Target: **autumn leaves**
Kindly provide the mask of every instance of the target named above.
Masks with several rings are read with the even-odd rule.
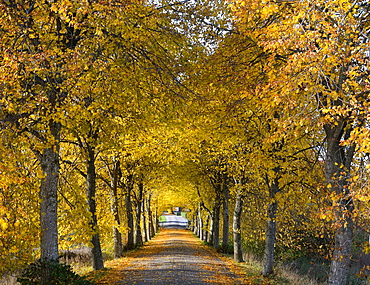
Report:
[[[112,226],[132,242],[134,230],[137,237],[155,214],[155,207],[180,202],[193,210],[198,233],[212,238],[211,244],[219,246],[220,214],[244,201],[244,211],[236,209],[234,232],[248,244],[266,242],[266,275],[272,273],[275,237],[280,235],[279,243],[291,248],[303,248],[296,240],[305,239],[298,233],[310,231],[315,237],[336,235],[330,284],[344,284],[346,272],[337,273],[336,268],[347,265],[351,252],[340,252],[351,243],[353,217],[365,226],[367,219],[360,209],[367,209],[368,143],[368,26],[369,4],[355,1],[234,1],[172,2],[116,1],[112,3],[89,1],[63,1],[52,3],[35,1],[1,1],[0,59],[1,129],[0,227],[9,231],[1,234],[3,267],[12,267],[8,260],[14,255],[22,263],[33,258],[30,249],[40,246],[35,237],[41,232],[43,256],[56,260],[59,247],[90,243],[94,235],[97,259],[101,258],[98,235],[102,236],[103,244],[110,244]],[[321,211],[327,212],[325,221],[319,218]],[[225,229],[232,222],[225,217]]]

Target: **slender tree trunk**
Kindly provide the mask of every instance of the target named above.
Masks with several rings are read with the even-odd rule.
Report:
[[[118,159],[117,161],[115,161],[113,169],[111,173],[111,209],[114,219],[116,225],[119,226],[121,225],[118,203],[118,183],[121,176],[120,165],[120,163]],[[114,225],[113,228],[114,251],[114,256],[115,258],[119,258],[123,256],[123,252],[122,235],[118,228]]]
[[[215,210],[215,206],[212,211],[212,212],[210,220],[209,233],[208,242],[212,244],[213,247],[214,233],[214,220]]]
[[[152,202],[152,194],[150,194],[148,198],[147,210],[149,219],[149,237],[152,238],[155,234],[155,228],[154,224],[153,213],[151,209],[152,205],[151,200]]]
[[[190,229],[195,235],[196,233],[196,216],[197,212],[193,212],[191,216]]]
[[[201,210],[199,210],[198,213],[198,235],[199,237],[202,241],[207,240],[205,238],[203,226],[203,222],[201,214]]]
[[[222,247],[224,252],[228,252],[229,240],[229,194],[229,189],[227,185],[226,184],[226,180],[225,182],[223,192],[223,230]]]
[[[234,260],[238,262],[243,262],[242,248],[241,229],[241,218],[243,202],[240,190],[237,193],[235,203],[234,213],[233,218],[233,228],[234,248]]]
[[[87,197],[88,207],[92,217],[91,216],[90,226],[94,233],[91,239],[92,247],[91,251],[92,253],[92,265],[94,270],[98,270],[104,268],[103,258],[101,249],[99,233],[98,232],[98,225],[96,213],[96,181],[95,158],[95,152],[94,147],[87,145],[88,156],[87,165],[87,173],[86,177],[87,187]]]
[[[154,234],[158,231],[159,225],[158,214],[158,210],[157,206],[155,206],[154,219],[153,223],[154,229],[154,233],[152,234]]]
[[[276,220],[277,206],[277,202],[273,202],[269,204],[268,209],[268,217],[266,234],[265,247],[264,258],[263,263],[262,274],[263,276],[267,276],[273,273],[274,259],[274,250],[276,235]]]
[[[265,249],[262,270],[262,275],[267,276],[273,273],[274,261],[274,254],[276,235],[276,216],[278,208],[278,204],[276,200],[276,194],[279,190],[279,178],[275,178],[269,190],[270,194],[270,198],[271,202],[268,206],[267,213],[267,222],[265,242]]]
[[[193,233],[199,237],[199,221],[198,217],[199,213],[198,208],[193,214]]]
[[[344,147],[341,143],[342,136],[344,135],[344,139],[348,139],[351,131],[349,127],[345,133],[345,123],[336,125],[326,125],[325,129],[327,137],[327,149],[325,167],[326,182],[330,187],[332,193],[337,195],[337,200],[334,206],[334,212],[336,220],[337,228],[335,232],[335,244],[329,274],[328,285],[346,285],[348,280],[348,275],[352,252],[353,232],[353,228],[352,215],[354,208],[353,202],[351,196],[349,183],[350,175],[350,171],[355,150],[355,145]]]
[[[219,195],[216,199],[215,203],[214,208],[212,219],[212,226],[213,224],[212,231],[212,240],[211,240],[213,248],[218,248],[220,243],[220,238],[219,240],[220,234],[220,213],[221,205],[220,198]]]
[[[196,234],[199,238],[200,233],[199,235],[199,221],[198,217],[199,213],[197,209],[196,213],[194,213],[194,217],[193,222],[194,225],[193,230],[194,234]]]
[[[135,247],[134,234],[134,223],[133,210],[131,196],[133,188],[133,175],[128,175],[127,177],[126,186],[126,190],[127,192],[125,201],[126,205],[127,224],[128,228],[127,239],[127,243],[126,248],[129,250],[134,248]]]
[[[219,247],[220,239],[220,221],[221,199],[223,190],[223,186],[225,183],[225,175],[221,173],[217,173],[216,177],[214,178],[210,178],[210,180],[215,192],[215,196],[211,217],[210,239],[209,241],[215,249]]]
[[[147,218],[146,205],[147,200],[148,199],[144,198],[142,204],[142,214],[143,226],[144,240],[145,242],[149,241],[148,229],[147,222]]]
[[[212,223],[209,221],[211,221],[210,216],[211,215],[208,215],[205,222],[203,229],[203,233],[204,241],[208,242],[209,244],[211,241],[211,234],[210,234],[212,231]],[[209,224],[211,223],[211,225]]]
[[[141,180],[138,184],[138,195],[136,219],[136,243],[135,241],[136,246],[141,246],[143,243],[142,235],[141,220],[142,205],[143,195],[143,188],[144,186],[142,181]]]
[[[196,230],[195,234],[202,240],[200,230],[200,210],[201,206],[199,204],[196,216]]]

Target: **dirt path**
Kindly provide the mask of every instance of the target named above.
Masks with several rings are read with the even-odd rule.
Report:
[[[173,285],[182,284],[192,284],[196,285],[209,284],[242,284],[238,277],[228,269],[227,264],[214,252],[206,247],[201,245],[199,240],[190,231],[174,229],[162,229],[160,233],[151,241],[142,248],[116,262],[98,284],[134,284],[138,285],[149,284],[169,284]]]

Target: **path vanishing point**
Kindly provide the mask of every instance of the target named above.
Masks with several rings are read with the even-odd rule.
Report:
[[[191,231],[182,229],[162,229],[156,237],[140,249],[133,252],[124,257],[121,262],[117,261],[117,265],[112,267],[115,269],[102,278],[97,284],[115,284],[119,285],[130,284],[142,285],[147,284],[157,284],[178,285],[191,284],[195,285],[212,284],[243,284],[240,277],[230,270],[226,262],[220,258],[216,252],[200,243],[199,239],[193,235]]]

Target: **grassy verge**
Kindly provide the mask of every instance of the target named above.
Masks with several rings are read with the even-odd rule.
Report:
[[[307,276],[301,275],[294,272],[283,267],[278,265],[275,269],[275,273],[267,277],[263,277],[261,274],[262,268],[262,263],[260,259],[254,257],[254,256],[245,254],[244,257],[245,262],[239,263],[235,262],[232,258],[232,255],[226,254],[221,254],[222,258],[229,266],[232,271],[239,275],[245,276],[246,284],[250,284],[277,285],[323,285],[323,283],[319,283],[311,279]]]

